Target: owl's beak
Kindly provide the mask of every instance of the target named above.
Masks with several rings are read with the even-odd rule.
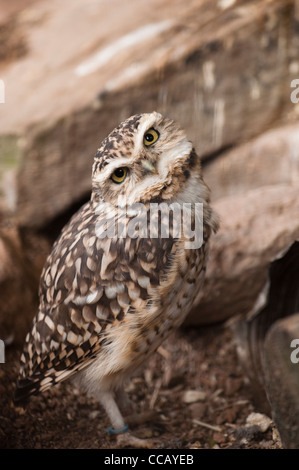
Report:
[[[146,171],[154,174],[158,174],[157,168],[149,161],[147,160],[142,160],[141,163],[143,167]]]

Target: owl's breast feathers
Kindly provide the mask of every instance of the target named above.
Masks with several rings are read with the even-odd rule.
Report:
[[[100,237],[98,231],[103,215],[95,211],[91,203],[87,203],[69,222],[54,245],[43,271],[40,284],[40,307],[25,341],[24,351],[21,357],[21,367],[14,401],[21,405],[31,395],[47,389],[90,365],[97,358],[103,362],[103,374],[108,374],[129,366],[129,362],[145,354],[146,349],[155,350],[172,326],[179,325],[192,305],[192,300],[197,292],[205,267],[206,250],[212,224],[208,221],[204,224],[204,243],[199,250],[184,250],[182,241],[172,237],[171,230],[168,238],[154,237]]]

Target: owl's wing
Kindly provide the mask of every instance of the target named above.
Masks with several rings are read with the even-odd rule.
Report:
[[[40,306],[31,330],[27,335],[21,361],[20,372],[14,399],[16,403],[21,404],[31,395],[47,389],[89,365],[101,350],[106,339],[105,332],[122,321],[127,313],[138,314],[138,310],[147,303],[149,297],[148,288],[158,286],[163,275],[171,265],[176,244],[174,238],[119,238],[99,237],[97,231],[100,216],[95,214],[89,202],[72,218],[55,244],[42,273],[40,288]]]

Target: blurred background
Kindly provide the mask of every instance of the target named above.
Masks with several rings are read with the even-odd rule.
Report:
[[[213,205],[222,218],[221,229],[213,241],[205,291],[198,299],[198,305],[187,318],[186,325],[197,326],[219,322],[251,312],[268,278],[270,263],[299,237],[299,94],[295,92],[299,85],[299,0],[160,0],[66,0],[62,2],[58,0],[0,0],[0,338],[21,345],[36,309],[38,282],[42,267],[53,242],[68,219],[90,196],[93,156],[101,141],[120,122],[135,113],[158,111],[176,120],[186,131],[202,160],[204,176],[212,191]]]

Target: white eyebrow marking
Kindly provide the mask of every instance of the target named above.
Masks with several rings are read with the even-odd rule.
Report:
[[[112,175],[113,171],[114,171],[118,168],[123,167],[131,167],[133,162],[132,159],[126,158],[115,158],[110,161],[101,173],[96,173],[96,175],[92,177],[93,181],[99,183],[104,181]]]

